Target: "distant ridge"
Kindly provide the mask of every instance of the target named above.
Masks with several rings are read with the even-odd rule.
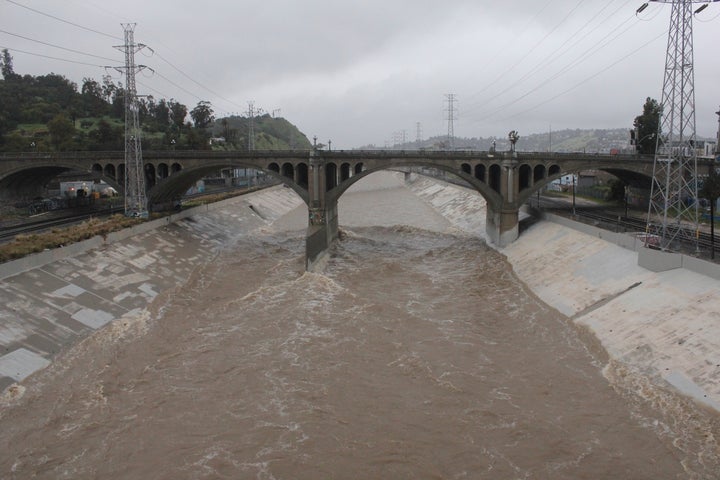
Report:
[[[516,146],[517,151],[527,151],[540,152],[545,151],[566,152],[608,153],[613,149],[629,151],[635,151],[630,144],[630,128],[616,128],[614,129],[569,129],[524,135],[520,132],[520,138]],[[510,149],[509,143],[506,137],[491,137],[466,138],[458,137],[454,139],[455,149],[464,150],[475,150],[486,151],[490,149],[495,141],[495,148],[499,151],[506,151]],[[380,147],[373,145],[364,146],[359,149],[447,149],[447,136],[435,136],[421,142],[408,142],[387,147]],[[702,138],[698,137],[698,140],[714,140]]]

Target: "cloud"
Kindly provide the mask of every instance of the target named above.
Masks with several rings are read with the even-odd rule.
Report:
[[[641,111],[645,98],[661,96],[670,5],[653,4],[639,16],[634,15],[638,6],[626,0],[600,2],[561,0],[499,2],[412,0],[342,0],[277,0],[229,2],[145,1],[129,0],[119,5],[97,0],[15,0],[34,9],[121,38],[121,22],[136,21],[135,39],[152,47],[157,56],[138,55],[136,60],[157,70],[158,76],[138,78],[154,95],[172,97],[192,107],[201,99],[211,101],[218,115],[244,112],[250,99],[267,111],[278,110],[311,137],[330,138],[339,149],[373,143],[381,145],[402,129],[413,139],[419,121],[425,138],[448,131],[443,94],[457,93],[455,133],[464,136],[504,135],[512,128],[529,134],[553,128],[604,128],[629,126]],[[121,61],[122,55],[111,47],[119,41],[33,12],[8,2],[1,7],[7,31]],[[698,134],[715,136],[719,98],[713,95],[720,69],[713,55],[720,36],[717,18],[720,6],[712,6],[695,20],[695,67]],[[79,83],[83,77],[99,78],[105,70],[14,52],[18,73],[60,73]],[[0,34],[0,45],[92,63],[109,63]]]

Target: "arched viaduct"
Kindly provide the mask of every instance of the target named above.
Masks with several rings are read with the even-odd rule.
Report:
[[[316,262],[338,235],[337,201],[352,184],[368,175],[381,170],[406,167],[425,167],[437,169],[459,177],[483,196],[487,203],[487,238],[501,247],[517,239],[519,209],[533,194],[553,180],[563,175],[593,169],[608,172],[634,187],[650,189],[653,167],[653,156],[570,153],[551,153],[452,151],[312,151],[261,151],[245,152],[193,151],[143,152],[149,208],[180,198],[197,180],[223,169],[254,168],[276,177],[297,193],[308,206],[307,263],[309,268]],[[124,183],[124,157],[122,152],[79,152],[81,153],[8,155],[0,157],[0,193],[6,197],[33,194],[59,174],[66,171],[78,171],[92,174],[95,179],[102,179],[120,191]]]

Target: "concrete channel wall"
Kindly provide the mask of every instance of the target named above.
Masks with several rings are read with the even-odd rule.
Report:
[[[302,204],[302,200],[287,188],[274,187],[262,191],[187,210],[110,234],[106,238],[98,237],[0,265],[0,390],[48,365],[54,357],[94,331],[112,322],[141,317],[155,297],[188,281],[193,272],[213,258],[217,251],[239,236],[250,234],[256,229],[270,224],[278,217]]]
[[[720,279],[717,265],[687,256],[668,254],[645,248],[631,236],[611,232],[548,214],[545,219],[532,225],[513,243],[501,249],[517,275],[539,298],[591,332],[610,358],[605,373],[610,381],[619,382],[638,392],[647,392],[646,382],[680,392],[720,412]],[[484,231],[482,201],[476,193],[452,184],[440,189],[438,181],[418,177],[408,184],[419,196],[453,222],[479,234]]]
[[[98,236],[59,248],[44,251],[11,261],[0,264],[0,280],[36,268],[101,247],[111,244],[145,233],[190,217],[216,210],[235,202],[237,197],[218,202],[202,205],[178,212],[159,219],[146,222],[115,232],[109,233],[106,237]]]
[[[681,268],[707,276],[716,280],[720,280],[720,264],[715,263],[687,255],[656,250],[645,247],[643,241],[636,236],[631,234],[613,232],[572,220],[568,218],[543,212],[542,219],[549,221],[633,251],[638,252],[638,264],[651,271],[658,272]]]

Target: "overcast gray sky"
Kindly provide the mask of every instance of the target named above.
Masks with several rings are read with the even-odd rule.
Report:
[[[397,132],[405,131],[407,140],[416,140],[418,122],[424,138],[448,133],[446,94],[456,94],[454,135],[466,137],[504,136],[512,129],[523,135],[572,128],[630,128],[648,95],[660,101],[671,5],[654,2],[637,16],[642,0],[232,0],[221,1],[159,0],[0,0],[0,47],[11,48],[16,73],[38,75],[55,72],[81,84],[84,76],[100,81],[106,65],[123,65],[123,55],[112,46],[122,44],[122,23],[136,23],[134,40],[152,47],[137,54],[135,63],[150,66],[157,74],[146,71],[137,76],[138,93],[176,99],[192,108],[201,100],[211,101],[217,117],[246,112],[249,100],[268,113],[275,111],[324,144],[330,138],[334,148],[392,144]],[[694,35],[697,135],[715,137],[718,124],[720,69],[717,52],[720,36],[720,2],[694,17]],[[125,82],[120,73],[113,72],[115,82]],[[83,65],[37,55],[92,64]],[[84,55],[55,47],[74,50],[104,58]]]

